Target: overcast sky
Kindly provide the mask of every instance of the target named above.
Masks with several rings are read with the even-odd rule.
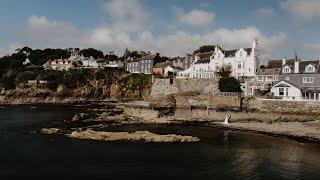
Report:
[[[28,46],[32,48],[43,48],[50,47],[57,48],[78,47],[82,48],[89,47],[97,48],[106,52],[113,51],[122,52],[125,48],[158,52],[163,55],[174,56],[181,56],[192,51],[202,44],[218,44],[226,49],[245,47],[251,47],[253,39],[257,38],[264,57],[279,58],[293,56],[295,51],[304,58],[320,58],[320,40],[319,36],[320,28],[320,0],[181,0],[75,0],[0,0],[0,54],[4,54],[22,46]]]

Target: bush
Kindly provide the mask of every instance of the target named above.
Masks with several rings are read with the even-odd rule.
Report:
[[[15,83],[18,84],[23,83],[27,83],[29,79],[30,80],[35,80],[37,78],[37,74],[35,72],[29,71],[24,71],[26,72],[19,73],[15,79]]]

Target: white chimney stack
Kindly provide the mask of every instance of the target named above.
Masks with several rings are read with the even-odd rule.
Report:
[[[300,61],[299,60],[295,60],[294,65],[294,73],[299,73],[299,69]]]
[[[282,65],[285,65],[286,63],[286,58],[283,58],[282,61]]]

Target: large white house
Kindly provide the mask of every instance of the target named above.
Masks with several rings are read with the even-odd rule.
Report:
[[[190,67],[184,71],[181,72],[177,75],[181,78],[193,78],[210,79],[214,78],[215,72],[221,67],[225,65],[230,65],[232,70],[232,76],[237,77],[255,77],[258,68],[260,63],[259,60],[259,56],[258,45],[257,40],[254,40],[251,48],[242,48],[231,50],[225,50],[218,46],[215,47],[215,51],[211,52],[198,54],[195,56],[195,60]]]

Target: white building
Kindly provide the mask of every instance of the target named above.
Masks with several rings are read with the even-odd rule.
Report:
[[[192,64],[191,67],[179,73],[178,76],[181,78],[209,78],[209,79],[213,78],[216,71],[221,67],[225,65],[231,65],[232,75],[237,78],[240,77],[255,77],[257,70],[259,66],[259,56],[258,45],[257,40],[254,40],[251,48],[241,48],[233,50],[224,50],[217,45],[214,52],[203,53],[195,55],[195,60]]]
[[[124,67],[124,63],[120,61],[108,61],[110,62],[106,64],[105,67],[118,68],[123,68]]]
[[[275,97],[280,98],[284,100],[301,100],[303,99],[301,95],[301,89],[295,85],[291,83],[288,81],[280,81],[272,87],[271,91]]]

